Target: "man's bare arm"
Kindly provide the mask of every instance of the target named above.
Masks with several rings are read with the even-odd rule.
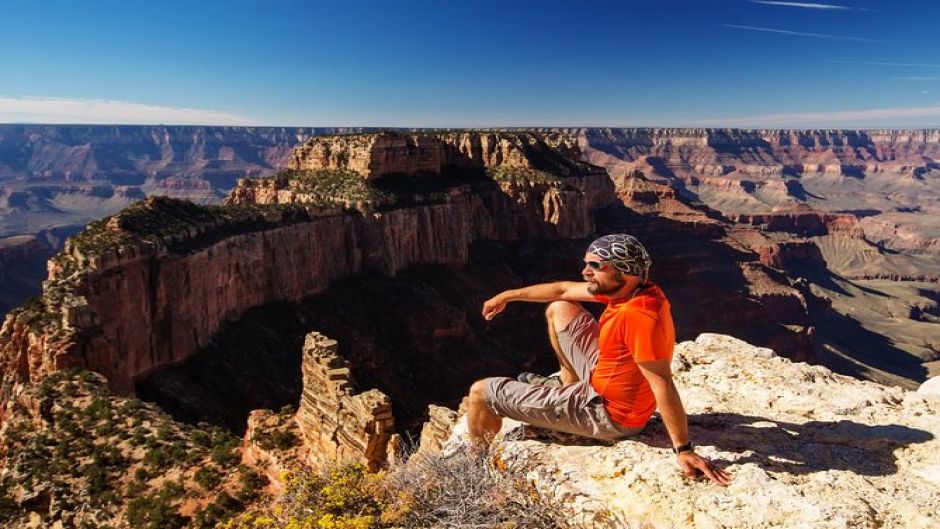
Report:
[[[673,381],[669,362],[666,358],[638,364],[641,372],[649,383],[656,399],[658,408],[674,447],[679,447],[689,442],[687,417],[678,392]],[[713,482],[723,486],[730,484],[731,479],[729,475],[692,451],[686,451],[677,455],[678,463],[687,477],[694,477],[698,470]]]
[[[587,291],[588,283],[584,282],[561,281],[550,283],[538,284],[518,289],[507,290],[491,298],[484,303],[482,314],[485,319],[490,320],[504,309],[507,303],[514,301],[539,302],[549,302],[558,300],[575,301],[598,302],[593,295]]]

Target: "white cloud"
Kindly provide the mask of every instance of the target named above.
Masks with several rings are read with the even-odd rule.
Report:
[[[757,27],[753,26],[730,24],[723,24],[724,27],[754,31],[767,32],[787,35],[842,40],[846,40],[860,42],[868,42],[872,43],[880,41],[865,38],[817,33],[805,32],[799,32],[781,29]]]
[[[767,5],[804,8],[826,10],[850,10],[854,8],[845,6],[826,4],[795,2],[759,0],[749,0],[752,3]]]
[[[861,11],[879,13],[881,11],[865,8],[838,5],[804,2],[778,1],[764,0],[748,0],[752,3],[775,6],[793,7],[820,10]]]
[[[789,113],[770,114],[744,117],[716,118],[697,121],[696,125],[729,126],[779,127],[813,126],[824,127],[832,125],[884,123],[890,120],[904,119],[909,120],[915,120],[919,118],[940,118],[940,105],[936,106],[912,107],[900,107],[821,112]]]
[[[168,107],[134,102],[94,99],[76,99],[26,96],[0,96],[0,122],[18,122],[66,124],[177,124],[220,125],[251,125],[257,123],[253,119],[216,110]]]
[[[853,61],[848,61],[830,60],[824,62],[835,64],[845,64],[868,65],[884,66],[905,67],[940,68],[940,64],[920,63],[892,62]]]

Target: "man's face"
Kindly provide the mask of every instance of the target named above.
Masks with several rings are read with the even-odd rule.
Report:
[[[582,271],[582,275],[585,281],[589,283],[587,290],[593,295],[607,295],[618,291],[626,285],[628,276],[624,275],[611,264],[603,261],[600,256],[593,253],[586,253],[584,260],[584,267]]]

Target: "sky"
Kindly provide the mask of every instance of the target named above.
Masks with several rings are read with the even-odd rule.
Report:
[[[313,126],[438,127],[588,126],[607,127],[793,127],[803,128],[940,127],[940,1],[835,0],[831,3],[751,0],[545,1],[500,0],[188,1],[1,0],[0,5],[0,123],[94,123]]]

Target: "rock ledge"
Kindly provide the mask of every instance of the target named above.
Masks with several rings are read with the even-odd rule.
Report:
[[[664,528],[927,528],[940,527],[940,402],[935,398],[834,374],[825,368],[788,361],[772,352],[724,335],[702,334],[695,341],[678,344],[673,370],[690,419],[690,433],[699,453],[720,463],[734,478],[729,488],[684,480],[669,450],[669,441],[662,423],[655,419],[637,438],[606,445],[524,428],[518,423],[506,421],[501,454],[505,463],[530,469],[529,476],[541,486],[563,496],[575,511],[586,515],[607,507],[620,515],[627,527]],[[458,425],[447,444],[456,443],[465,433],[465,422]]]

